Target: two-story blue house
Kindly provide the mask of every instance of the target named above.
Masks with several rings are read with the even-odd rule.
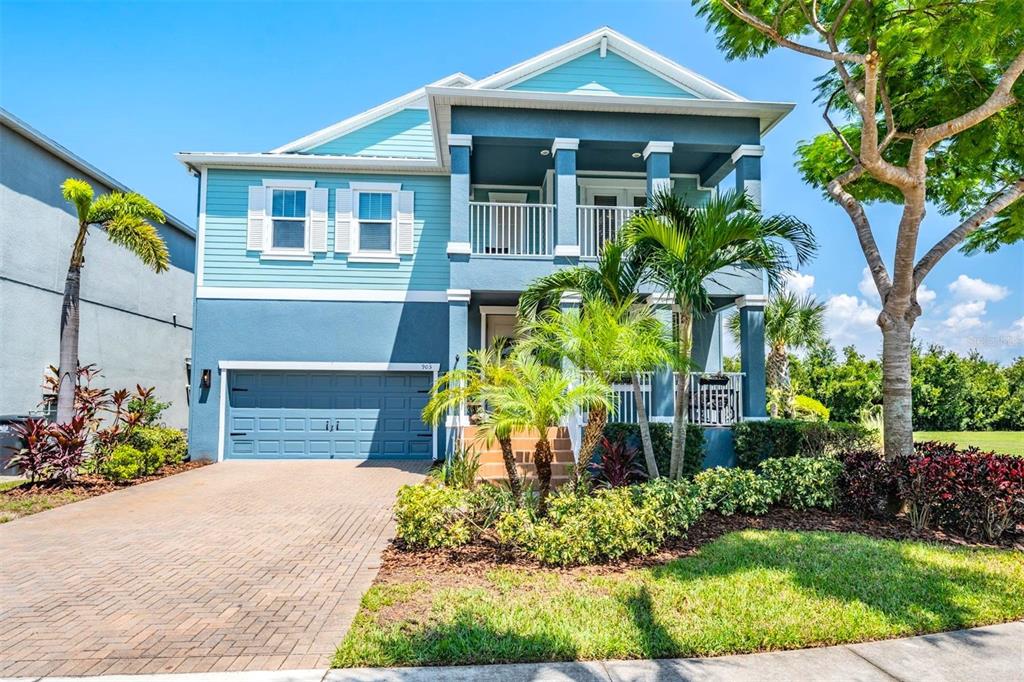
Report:
[[[761,138],[792,108],[792,104],[749,101],[605,27],[479,81],[458,73],[266,153],[181,153],[178,158],[200,178],[190,440],[193,458],[429,458],[443,456],[446,435],[423,424],[419,414],[432,381],[474,349],[514,330],[517,296],[531,280],[554,269],[591,260],[627,217],[663,187],[698,203],[728,179],[760,201]],[[696,356],[708,371],[721,370],[721,312],[738,306],[743,316],[742,373],[709,383],[694,375],[693,421],[716,428],[764,414],[763,276],[738,270],[712,286],[717,310],[695,322]],[[669,420],[673,409],[672,375],[666,371],[649,378],[644,387],[652,420]],[[652,295],[670,320],[671,301]]]

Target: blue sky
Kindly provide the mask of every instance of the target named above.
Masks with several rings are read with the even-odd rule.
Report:
[[[727,62],[687,3],[669,2],[362,3],[16,2],[0,0],[0,105],[189,223],[195,225],[196,183],[172,156],[180,150],[265,151],[458,70],[479,78],[607,24],[668,57],[752,99],[793,101],[798,108],[765,138],[764,210],[794,214],[814,227],[822,246],[819,258],[793,281],[829,302],[829,330],[837,345],[852,343],[871,355],[880,350],[880,335],[873,322],[879,304],[863,280],[864,261],[846,214],[802,183],[793,166],[795,144],[825,129],[819,109],[811,100],[812,80],[824,67],[813,58],[781,52],[750,62]],[[918,324],[918,337],[962,350],[975,346],[987,356],[1004,361],[1024,353],[1024,245],[992,255],[947,257],[929,276],[923,296],[925,313]],[[877,205],[869,209],[883,253],[892,253],[898,209]],[[952,226],[954,219],[932,211],[925,221],[920,248],[926,249]]]

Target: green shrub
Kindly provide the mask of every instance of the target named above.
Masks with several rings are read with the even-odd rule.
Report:
[[[597,490],[589,495],[565,489],[559,491],[550,498],[548,516],[538,520],[527,510],[522,509],[504,515],[497,524],[496,533],[501,543],[525,550],[540,562],[552,565],[586,564],[652,554],[670,538],[679,537],[699,516],[702,509],[693,484],[661,479],[633,486]]]
[[[794,399],[794,409],[796,418],[801,420],[810,421],[821,421],[825,422],[829,421],[830,413],[827,407],[817,400],[811,397],[803,395],[796,395]]]
[[[128,439],[128,444],[143,452],[147,452],[155,448],[162,451],[161,463],[156,466],[179,464],[184,460],[187,454],[187,440],[184,433],[177,429],[155,426],[133,428]]]
[[[394,510],[397,523],[397,536],[411,547],[424,548],[454,547],[467,543],[472,537],[468,515],[468,490],[428,484],[405,485],[399,490]]]
[[[707,509],[715,510],[724,515],[731,515],[737,512],[754,515],[766,514],[770,507],[779,500],[782,492],[776,483],[746,469],[716,467],[702,472],[695,477],[694,481],[703,504]]]
[[[772,458],[803,456],[841,455],[847,452],[864,449],[871,445],[872,433],[861,424],[780,419],[742,421],[733,426],[734,448],[739,466],[752,469],[762,460]]]
[[[842,462],[832,457],[790,457],[768,459],[760,463],[758,470],[762,478],[766,479],[772,489],[780,492],[779,500],[782,504],[797,509],[817,508],[832,509],[837,502],[837,484],[843,469]]]
[[[448,487],[471,488],[475,485],[480,466],[479,455],[471,449],[465,449],[459,448],[448,457],[432,472],[432,477],[442,484]]]
[[[690,478],[702,469],[706,453],[706,443],[703,427],[689,425],[687,429],[685,454],[682,470],[684,478]],[[668,473],[671,454],[671,424],[658,422],[649,424],[654,454],[660,474],[664,477]],[[610,422],[605,427],[603,435],[613,442],[624,440],[628,446],[637,448],[640,453],[637,461],[646,474],[646,467],[643,455],[639,425],[634,423]]]
[[[128,481],[139,477],[143,473],[144,461],[144,453],[136,448],[126,444],[121,444],[114,448],[104,462],[101,469],[102,475],[111,480],[119,482]]]

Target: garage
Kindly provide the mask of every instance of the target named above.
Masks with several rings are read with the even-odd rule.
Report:
[[[428,399],[433,376],[429,371],[282,371],[235,369],[227,372],[226,438],[225,459],[382,459],[387,458],[430,459],[434,452],[434,430],[422,421],[421,412]]]

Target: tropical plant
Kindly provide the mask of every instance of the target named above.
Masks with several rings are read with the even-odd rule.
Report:
[[[822,60],[829,70],[817,79],[817,92],[830,130],[797,147],[798,166],[803,178],[848,212],[882,306],[877,322],[882,334],[885,457],[909,456],[913,448],[911,368],[912,331],[921,311],[917,294],[927,275],[944,256],[959,246],[970,252],[991,251],[1024,238],[1024,153],[1024,109],[1020,106],[1024,93],[1024,29],[1022,0],[949,0],[944,2],[849,0],[842,2],[791,2],[787,0],[693,0],[730,58],[759,57],[780,47]],[[902,206],[899,222],[891,226],[894,246],[888,257],[880,248],[864,205],[878,200]],[[948,232],[928,249],[920,249],[921,226],[929,203],[943,214],[957,216]]]
[[[563,361],[609,385],[628,377],[635,377],[638,372],[649,372],[671,361],[674,343],[649,306],[639,304],[630,296],[621,303],[613,304],[599,298],[586,301],[582,306],[567,309],[549,308],[533,318],[526,318],[520,328],[519,351],[534,353],[543,360],[559,363]],[[601,404],[589,411],[579,447],[577,473],[586,471],[609,420],[609,413]],[[644,409],[641,401],[637,411]]]
[[[75,394],[79,364],[78,348],[79,344],[81,271],[85,262],[85,246],[90,226],[102,227],[109,240],[131,251],[145,264],[159,273],[168,269],[169,255],[166,245],[150,221],[163,222],[165,217],[158,207],[141,195],[134,193],[113,192],[96,197],[92,187],[85,181],[69,177],[62,185],[63,198],[75,207],[78,221],[78,230],[72,249],[65,284],[61,315],[57,410],[56,421],[61,424],[69,422],[75,413]]]
[[[423,411],[423,420],[437,427],[451,415],[462,418],[469,404],[473,404],[481,410],[485,409],[483,393],[487,389],[502,385],[510,380],[510,362],[506,355],[504,343],[500,340],[489,348],[469,351],[465,368],[455,368],[442,375],[431,389],[431,397]],[[500,428],[481,432],[485,437],[497,440],[501,450],[510,489],[516,505],[521,504],[523,489],[511,443],[512,430]],[[488,409],[496,409],[492,404]]]
[[[644,263],[635,250],[628,249],[622,241],[612,241],[604,245],[596,262],[591,266],[582,266],[560,269],[548,275],[535,279],[519,297],[519,314],[522,319],[528,320],[534,317],[541,311],[558,307],[564,294],[579,294],[583,304],[595,301],[602,301],[615,306],[621,306],[638,295],[638,289],[645,272]],[[659,476],[648,417],[640,384],[639,370],[633,369],[629,374],[641,437],[641,442],[647,470],[652,479]]]
[[[480,430],[489,435],[536,432],[538,438],[533,452],[538,481],[538,511],[542,516],[546,511],[547,497],[550,491],[553,455],[548,430],[561,424],[564,419],[580,408],[591,409],[602,407],[607,410],[610,406],[610,387],[592,375],[578,375],[544,363],[528,353],[517,351],[512,354],[506,375],[501,382],[481,385],[480,396],[487,405],[492,407],[484,415]]]
[[[629,444],[623,436],[614,441],[603,435],[600,441],[600,460],[591,466],[596,481],[603,487],[622,487],[646,478],[646,472],[637,462],[637,450]]]
[[[696,312],[711,310],[712,303],[707,284],[717,282],[723,268],[733,266],[761,270],[767,278],[772,291],[780,290],[784,274],[794,266],[786,246],[792,246],[797,264],[803,264],[813,255],[816,245],[810,227],[792,217],[783,215],[763,216],[745,193],[723,192],[697,207],[688,206],[683,199],[666,190],[654,196],[652,207],[633,216],[623,227],[627,243],[634,245],[648,266],[651,280],[673,295],[679,313],[677,333],[678,351],[677,372],[689,371],[692,345],[692,322]],[[669,477],[680,477],[684,454],[689,398],[689,383],[684,376],[677,380],[675,409]]]
[[[431,475],[445,486],[471,489],[475,486],[480,466],[479,455],[471,448],[458,447],[451,453]]]
[[[769,350],[766,359],[766,381],[769,393],[769,410],[772,418],[779,418],[780,407],[785,417],[795,416],[795,395],[790,378],[789,354],[823,339],[825,305],[809,294],[801,296],[787,289],[770,296],[764,312],[765,339]],[[734,340],[739,343],[741,334],[740,315],[736,311],[727,318],[727,326]]]

